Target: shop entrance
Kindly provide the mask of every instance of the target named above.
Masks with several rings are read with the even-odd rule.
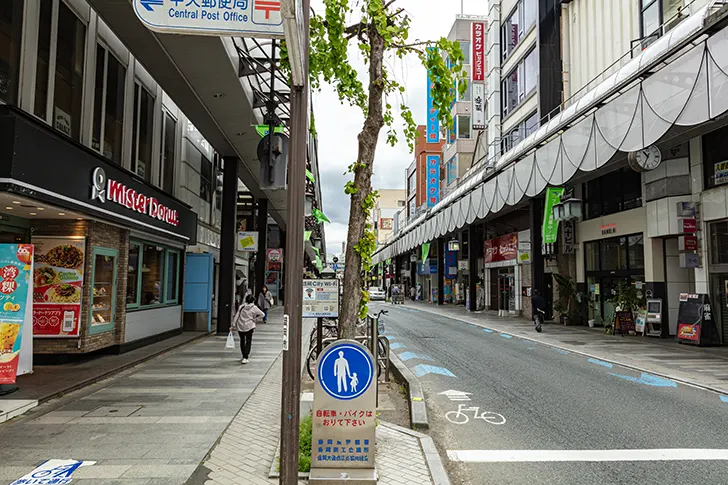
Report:
[[[498,286],[498,297],[497,310],[515,311],[515,276],[512,268],[502,268],[498,270],[497,278]]]
[[[639,290],[644,290],[644,242],[642,233],[589,242],[585,243],[585,264],[588,296],[591,303],[589,307],[589,319],[595,319],[599,324],[613,321],[616,305],[614,300],[617,295],[618,285],[622,282],[628,281]]]

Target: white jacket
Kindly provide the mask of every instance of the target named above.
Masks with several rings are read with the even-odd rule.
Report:
[[[241,332],[246,332],[256,328],[256,321],[262,321],[264,314],[254,303],[246,304],[241,305],[233,320],[232,326],[234,330]]]

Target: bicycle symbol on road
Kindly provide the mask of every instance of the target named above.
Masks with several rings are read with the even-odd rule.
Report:
[[[470,420],[468,413],[472,413],[472,419],[480,419],[490,424],[497,425],[505,424],[506,419],[503,415],[490,411],[484,411],[480,412],[480,408],[477,406],[468,406],[464,404],[459,404],[457,411],[450,411],[445,414],[446,419],[452,423],[460,425],[467,424]]]

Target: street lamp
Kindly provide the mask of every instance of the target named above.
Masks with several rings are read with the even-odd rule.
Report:
[[[554,220],[559,221],[580,220],[582,217],[582,199],[569,198],[564,200],[563,200],[553,206],[552,213]]]
[[[414,263],[417,262],[417,255],[415,253],[411,253],[410,258],[410,262]]]
[[[456,238],[455,237],[449,241],[448,244],[448,250],[451,252],[456,252],[460,250],[460,241]]]

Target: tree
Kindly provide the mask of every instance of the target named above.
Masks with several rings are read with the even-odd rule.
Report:
[[[350,165],[348,171],[353,174],[353,180],[346,183],[345,190],[351,199],[346,251],[346,266],[344,276],[344,295],[339,322],[339,335],[342,339],[355,337],[357,319],[366,317],[368,296],[362,287],[362,272],[368,273],[372,266],[372,256],[376,248],[376,239],[369,219],[377,194],[370,186],[379,135],[383,127],[387,126],[387,143],[393,146],[398,142],[398,136],[403,135],[412,151],[417,134],[416,125],[409,107],[404,102],[405,87],[395,79],[384,61],[395,58],[402,59],[409,55],[417,55],[430,74],[434,106],[439,112],[440,121],[446,126],[453,127],[451,109],[454,99],[456,82],[460,91],[464,92],[467,87],[463,67],[463,56],[458,42],[451,42],[444,38],[433,41],[408,41],[411,20],[403,8],[398,8],[395,0],[359,0],[352,5],[348,0],[324,0],[325,10],[322,15],[312,12],[310,32],[310,74],[312,88],[318,89],[322,81],[330,84],[335,88],[340,100],[360,109],[366,118],[358,138],[358,158]],[[359,51],[368,64],[368,81],[366,86],[358,78],[358,73],[350,62],[348,49],[351,42],[356,43]],[[398,101],[403,126],[399,131],[395,126],[395,112],[392,104]]]

